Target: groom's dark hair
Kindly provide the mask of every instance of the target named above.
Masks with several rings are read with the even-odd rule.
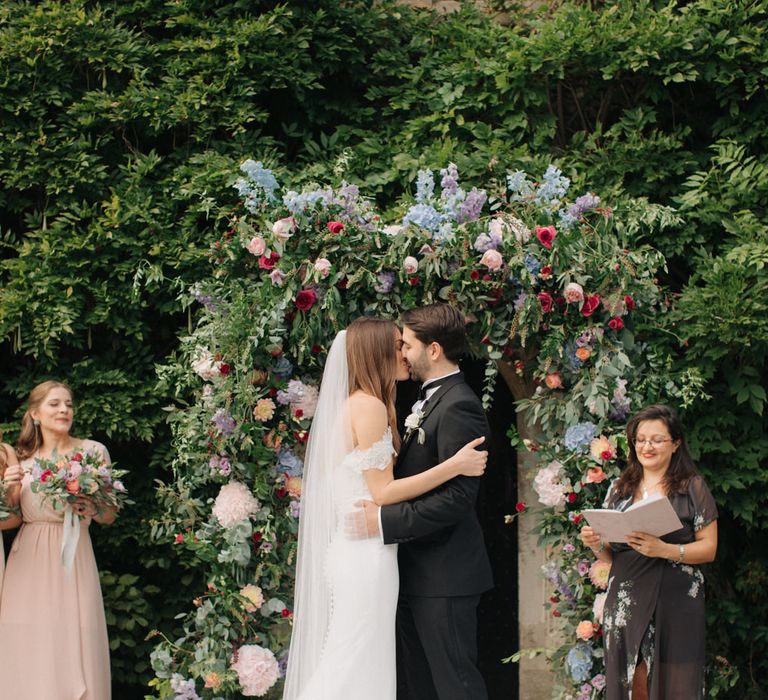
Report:
[[[408,327],[422,343],[427,344],[434,342],[438,343],[442,348],[446,358],[456,364],[465,351],[466,335],[465,329],[466,323],[464,317],[459,310],[448,304],[436,303],[407,311],[401,315],[402,324]]]

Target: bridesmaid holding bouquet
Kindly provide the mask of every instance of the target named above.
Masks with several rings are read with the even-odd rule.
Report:
[[[17,513],[19,502],[19,494],[22,472],[15,452],[11,446],[2,442],[2,436],[0,433],[0,531],[14,529],[20,525],[21,519]],[[0,536],[0,590],[1,590],[4,573],[5,561],[2,538]]]
[[[35,460],[56,460],[85,453],[97,453],[105,466],[111,461],[103,444],[69,435],[73,419],[73,394],[65,384],[48,380],[35,387],[30,394],[17,446],[23,476],[19,495],[22,523],[9,555],[0,602],[0,673],[3,680],[3,695],[18,700],[110,700],[111,689],[108,638],[98,573],[88,530],[91,521],[109,525],[116,517],[116,508],[99,509],[88,496],[81,496],[70,506],[79,519],[79,532],[71,570],[67,570],[62,562],[64,512],[30,487]]]

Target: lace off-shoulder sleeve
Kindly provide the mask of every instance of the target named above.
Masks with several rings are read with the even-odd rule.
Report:
[[[388,427],[381,439],[376,442],[369,449],[361,450],[356,448],[350,456],[349,462],[352,469],[359,473],[366,470],[375,469],[382,470],[388,467],[395,451],[394,449],[391,429]]]

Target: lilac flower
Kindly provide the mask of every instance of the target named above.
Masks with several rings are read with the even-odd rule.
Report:
[[[194,679],[186,679],[181,675],[176,673],[171,676],[170,682],[172,691],[176,693],[173,700],[202,700],[196,692]]]
[[[483,207],[487,199],[487,193],[474,187],[467,195],[461,207],[457,217],[459,223],[477,220],[480,216]]]
[[[211,421],[222,435],[230,435],[234,430],[236,426],[236,422],[226,409],[221,408],[216,411]]]
[[[627,379],[618,379],[617,386],[613,393],[613,397],[611,401],[611,410],[609,416],[613,421],[623,422],[629,415],[631,408],[631,399],[627,396],[626,391]]]
[[[289,512],[291,516],[296,519],[300,518],[301,504],[299,500],[291,500],[289,503]]]
[[[440,181],[440,186],[443,196],[451,196],[456,194],[459,190],[459,171],[455,163],[448,163],[448,167],[440,171],[442,178]]]
[[[508,189],[512,195],[511,200],[514,201],[518,201],[527,197],[530,196],[533,191],[533,186],[527,179],[526,173],[519,170],[507,175],[507,181]]]
[[[520,292],[516,298],[513,303],[515,311],[519,311],[524,307],[525,302],[529,295],[524,292]]]
[[[580,560],[577,564],[576,568],[579,575],[582,577],[586,576],[589,572],[590,567],[590,563],[586,560]]]
[[[588,193],[577,198],[574,203],[568,207],[568,214],[577,219],[581,218],[583,214],[596,208],[601,201],[599,197],[591,193]]]
[[[218,473],[223,476],[228,476],[231,472],[231,463],[228,457],[224,455],[213,455],[209,460],[209,468],[211,472]]]
[[[216,311],[218,307],[216,303],[211,296],[203,292],[199,285],[195,284],[190,288],[190,292],[195,300],[202,305],[203,305],[206,310],[212,313]]]
[[[595,424],[588,422],[584,422],[573,425],[566,430],[564,441],[566,448],[582,454],[586,453],[589,445],[596,435],[597,430]]]
[[[549,165],[543,177],[543,180],[536,192],[535,198],[538,203],[543,204],[551,204],[563,198],[567,192],[570,183],[570,179],[562,175],[561,171],[553,165]]]
[[[395,280],[395,273],[391,271],[383,271],[377,274],[377,281],[374,285],[375,291],[382,294],[387,294],[391,292],[394,286]]]
[[[606,685],[606,679],[604,674],[598,674],[592,678],[591,683],[594,688],[598,690],[604,689]]]
[[[421,203],[411,206],[403,220],[403,225],[413,224],[430,231],[437,231],[442,221],[443,217],[433,206]]]
[[[554,561],[549,561],[541,568],[546,579],[553,585],[560,596],[568,602],[571,607],[576,607],[577,600],[575,595],[564,579],[557,565]]]
[[[562,548],[564,553],[573,553],[575,550],[575,546],[571,543],[565,543]]]
[[[293,373],[293,364],[284,356],[280,356],[273,367],[273,373],[278,377],[282,379],[286,379]]]
[[[289,380],[286,390],[279,390],[276,397],[278,402],[282,405],[299,402],[304,395],[305,385],[299,380]]]
[[[423,204],[432,199],[434,191],[434,177],[432,171],[428,169],[418,170],[417,179],[417,190],[415,198],[417,203]]]

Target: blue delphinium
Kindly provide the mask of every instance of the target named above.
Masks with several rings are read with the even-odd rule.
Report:
[[[443,218],[441,214],[432,206],[427,204],[419,203],[410,208],[403,220],[403,225],[413,224],[430,231],[435,232],[438,230]]]
[[[449,221],[444,221],[433,234],[433,240],[437,242],[447,240],[453,237],[454,233],[453,226]]]
[[[428,169],[418,170],[417,179],[417,189],[415,198],[417,203],[424,203],[429,201],[432,199],[435,185],[433,172]]]
[[[518,170],[507,175],[507,183],[509,191],[511,195],[511,201],[519,201],[528,197],[533,193],[533,184],[528,180],[525,171]]]
[[[578,223],[579,219],[569,213],[568,209],[564,208],[559,211],[559,229],[570,230]]]
[[[524,263],[526,267],[532,276],[536,277],[540,271],[541,267],[541,263],[534,257],[530,255],[526,254],[524,257]]]
[[[241,164],[240,169],[248,177],[238,179],[234,186],[237,190],[239,195],[245,199],[245,206],[254,213],[263,201],[272,201],[276,198],[275,193],[279,186],[271,170],[264,168],[263,163],[249,159]]]
[[[566,448],[579,453],[586,453],[589,445],[596,435],[597,430],[595,424],[588,422],[584,422],[573,425],[566,430],[564,441]]]
[[[578,683],[582,683],[587,680],[590,676],[593,663],[593,656],[591,647],[587,643],[579,642],[570,650],[566,658],[566,664],[573,680]]]
[[[545,172],[543,179],[536,192],[535,199],[540,204],[549,205],[562,199],[565,195],[570,185],[570,179],[562,175],[561,171],[553,165],[550,165]]]
[[[300,193],[294,191],[290,191],[285,194],[282,201],[292,214],[296,215],[314,207],[317,203],[321,203],[325,207],[333,201],[333,192],[330,188],[325,190],[316,190]]]

